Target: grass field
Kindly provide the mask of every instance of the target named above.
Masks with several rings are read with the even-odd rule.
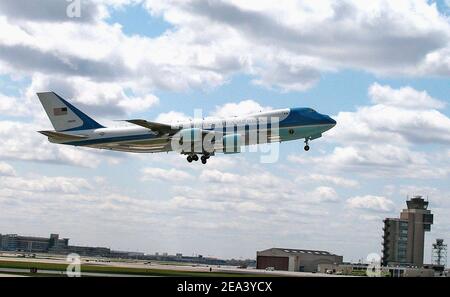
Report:
[[[189,276],[212,277],[261,277],[262,275],[258,274],[226,272],[204,272],[184,271],[164,269],[148,269],[142,268],[120,267],[104,266],[84,264],[81,267],[81,272],[93,272],[97,273],[122,274],[156,276]],[[38,274],[45,274],[45,270],[66,271],[67,264],[36,262],[5,261],[4,261],[0,261],[0,268],[14,268],[23,269],[38,268]],[[34,274],[26,274],[30,276]]]

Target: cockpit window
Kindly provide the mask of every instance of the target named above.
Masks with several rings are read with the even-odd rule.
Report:
[[[311,113],[313,112],[317,112],[315,110],[311,108],[307,108],[307,111]]]

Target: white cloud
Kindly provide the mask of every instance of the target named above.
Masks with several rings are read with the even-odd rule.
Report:
[[[343,68],[360,69],[378,74],[401,75],[422,75],[433,74],[449,76],[450,72],[449,53],[449,44],[450,26],[447,18],[439,13],[435,4],[420,0],[402,1],[373,1],[368,5],[359,1],[317,1],[313,3],[288,1],[281,6],[271,1],[258,1],[257,5],[250,1],[167,1],[147,0],[146,5],[152,13],[163,16],[165,20],[175,25],[179,30],[190,37],[189,42],[210,40],[214,41],[212,55],[224,55],[219,49],[226,48],[235,53],[236,59],[240,61],[240,70],[255,76],[254,82],[269,87],[274,86],[286,91],[293,90],[303,90],[313,85],[320,77],[320,72],[333,71]]]
[[[159,98],[151,94],[139,96],[127,94],[127,87],[120,84],[108,82],[94,82],[86,78],[77,77],[73,78],[69,77],[63,78],[37,74],[33,74],[32,82],[26,93],[28,98],[37,102],[36,92],[49,91],[54,91],[91,116],[105,116],[109,117],[114,116],[116,117],[137,112],[142,113],[159,103]],[[43,112],[43,108],[39,109]]]
[[[272,107],[264,107],[259,104],[253,100],[244,100],[237,103],[227,103],[221,106],[216,106],[214,111],[211,114],[212,117],[222,117],[220,118],[235,116],[242,116],[262,111],[270,110]]]
[[[180,122],[184,122],[190,119],[200,118],[200,117],[212,119],[215,118],[223,118],[235,116],[242,116],[257,112],[270,110],[273,108],[266,106],[262,106],[254,100],[243,100],[236,103],[227,103],[223,105],[219,105],[215,106],[214,110],[207,114],[203,114],[203,110],[198,111],[194,110],[193,112],[193,116],[189,116],[181,112],[176,111],[172,111],[166,112],[160,114],[156,117],[155,121],[164,123],[173,124]],[[200,112],[200,114],[196,113]]]
[[[15,116],[21,116],[30,115],[30,111],[25,105],[23,101],[15,97],[7,96],[3,94],[0,93],[0,112],[2,115]]]
[[[192,199],[181,196],[175,196],[169,201],[169,205],[177,209],[197,209],[213,211],[223,211],[224,207],[223,203],[218,203],[205,201],[200,199]]]
[[[29,176],[24,178],[20,177],[4,177],[0,179],[0,183],[4,189],[8,189],[24,191],[30,192],[32,193],[43,192],[50,193],[48,192],[57,193],[79,193],[85,190],[92,190],[92,185],[88,183],[85,179],[81,178],[65,177],[46,177],[48,176],[35,177]]]
[[[359,209],[375,211],[384,212],[391,212],[394,208],[394,203],[390,200],[385,197],[380,196],[368,195],[363,196],[357,196],[349,198],[346,202],[349,207],[355,209]]]
[[[18,122],[4,121],[0,121],[0,137],[2,140],[0,143],[0,158],[5,159],[9,159],[30,161],[52,163],[61,163],[92,168],[96,167],[103,161],[111,163],[117,163],[120,159],[109,155],[105,152],[88,148],[72,147],[49,143],[46,137],[36,132],[40,128],[33,124],[27,124]]]
[[[38,73],[45,75],[62,75],[66,78],[86,78],[92,83],[115,83],[124,86],[131,86],[135,92],[142,93],[152,88],[176,90],[181,90],[192,87],[213,86],[224,82],[225,78],[219,71],[198,67],[197,60],[191,60],[195,56],[208,60],[207,47],[196,46],[185,43],[188,36],[183,37],[183,33],[177,34],[172,33],[153,39],[141,36],[125,36],[118,24],[110,25],[103,20],[91,23],[77,23],[73,22],[53,23],[30,21],[11,23],[7,18],[0,19],[9,30],[3,30],[0,34],[0,59],[10,72],[23,74]],[[214,63],[206,63],[205,67],[212,67]]]
[[[334,117],[337,121],[337,126],[328,132],[324,140],[336,145],[332,151],[328,152],[323,151],[318,155],[299,156],[295,155],[288,156],[288,160],[301,164],[316,163],[316,173],[325,170],[334,174],[358,173],[361,177],[374,179],[382,176],[396,178],[425,179],[439,179],[447,177],[450,173],[450,164],[445,152],[437,146],[431,149],[422,145],[436,145],[450,143],[450,118],[435,109],[445,107],[443,102],[430,96],[424,91],[418,91],[410,87],[404,87],[397,89],[375,83],[369,89],[369,96],[374,104],[357,108],[354,112],[343,111]],[[339,184],[345,181],[323,176],[319,174],[308,178]]]
[[[89,11],[84,14],[85,19],[76,20],[67,18],[64,11],[57,12],[65,5],[53,5],[54,0],[41,1],[40,9],[34,10],[32,6],[22,10],[19,2],[7,0],[0,9],[0,23],[4,29],[0,34],[0,63],[5,72],[27,75],[35,73],[62,77],[81,85],[75,88],[81,91],[83,83],[74,78],[89,80],[92,89],[97,82],[101,85],[100,97],[108,97],[117,88],[130,89],[141,98],[152,89],[184,90],[188,88],[210,88],[227,82],[234,73],[244,73],[253,77],[253,82],[270,88],[274,87],[286,91],[300,91],[311,87],[320,79],[321,73],[351,68],[363,70],[378,74],[403,75],[426,75],[433,74],[446,76],[450,75],[450,26],[447,18],[439,13],[435,5],[424,0],[396,1],[375,1],[369,5],[363,5],[358,1],[321,1],[317,4],[288,2],[281,6],[270,1],[258,1],[258,5],[236,1],[164,1],[150,0],[143,2],[152,15],[161,16],[174,27],[154,39],[138,35],[128,36],[123,33],[120,24],[107,24],[106,6],[110,9],[124,8],[137,1],[88,1]],[[108,106],[110,102],[104,99],[102,106]],[[120,85],[109,91],[107,86]]]
[[[176,124],[177,122],[181,122],[188,121],[190,117],[189,117],[183,113],[175,111],[170,111],[168,112],[162,113],[157,116],[155,120],[157,122],[159,122],[169,124]]]
[[[315,189],[311,194],[313,200],[317,202],[336,202],[338,201],[338,197],[337,193],[333,188],[325,186],[320,186]]]
[[[3,162],[0,162],[0,176],[15,176],[16,174],[16,173],[13,167],[7,163]]]
[[[416,143],[450,143],[450,119],[445,115],[435,110],[416,111],[381,105],[376,105],[372,106],[358,108],[357,112],[340,112],[335,118],[339,124],[327,134],[339,142],[360,141],[375,141],[391,143],[407,142]]]
[[[66,11],[69,4],[65,1],[55,0],[49,0],[36,2],[32,1],[32,2],[25,0],[3,0],[0,4],[0,14],[8,16],[13,21],[17,19],[19,20],[45,22],[92,22],[102,17],[106,12],[99,6],[94,3],[98,0],[86,0],[82,1],[82,12],[79,18],[71,18],[67,17]]]
[[[123,100],[119,101],[118,106],[123,108],[129,113],[138,112],[142,112],[148,109],[153,106],[159,102],[159,99],[155,96],[150,94],[143,97],[128,97]]]
[[[349,145],[345,147],[336,146],[330,154],[325,154],[315,157],[302,157],[294,155],[288,156],[288,160],[301,164],[310,164],[310,162],[318,164],[317,168],[324,168],[332,171],[336,173],[358,172],[361,176],[366,177],[377,178],[381,176],[386,176],[400,178],[409,178],[422,179],[443,178],[450,174],[450,164],[447,162],[440,162],[435,155],[410,150],[406,147],[401,147],[388,144],[372,144],[368,143],[364,146],[359,146]]]
[[[200,176],[200,179],[206,182],[217,183],[236,183],[240,180],[240,176],[235,174],[223,172],[213,169],[210,170],[206,169],[204,170],[203,170]]]
[[[439,109],[444,107],[445,103],[436,99],[431,97],[426,91],[418,91],[408,86],[398,89],[394,89],[389,86],[383,86],[377,83],[375,83],[370,86],[369,91],[369,95],[373,103],[399,107],[411,108],[415,109],[419,108],[432,109]]]
[[[188,173],[184,171],[176,169],[170,168],[172,169],[154,168],[145,168],[141,170],[142,176],[141,180],[142,179],[143,181],[150,180],[158,180],[178,182],[179,181],[189,179],[193,177]]]
[[[303,91],[315,86],[320,79],[320,70],[317,64],[320,64],[320,60],[306,57],[297,57],[286,54],[282,56],[274,51],[275,57],[271,57],[271,54],[265,57],[264,61],[260,63],[264,66],[254,67],[252,74],[256,75],[258,78],[251,80],[254,84],[263,86],[272,90],[275,86],[284,92],[295,91]],[[327,70],[325,66],[323,70]]]
[[[338,186],[347,187],[357,187],[359,183],[355,180],[353,179],[349,179],[337,176],[328,175],[313,173],[312,173],[308,175],[299,175],[296,179],[296,181],[300,181],[323,182],[330,183]]]
[[[386,86],[382,86],[375,84],[369,88],[369,94],[372,98],[372,101],[378,103],[374,105],[360,107],[354,112],[340,112],[335,118],[338,123],[336,127],[327,133],[328,138],[340,143],[373,143],[374,141],[386,143],[396,144],[400,143],[404,144],[413,143],[417,144],[428,143],[450,143],[450,118],[431,107],[443,107],[444,104],[440,101],[431,97],[425,92],[420,92],[408,87],[401,88],[396,90]],[[416,110],[411,108],[416,106]]]
[[[245,201],[247,202],[242,202],[237,204],[234,206],[237,211],[242,212],[266,212],[267,210],[267,208],[262,205],[256,203],[252,201]]]

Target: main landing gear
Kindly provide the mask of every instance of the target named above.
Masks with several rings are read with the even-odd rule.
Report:
[[[195,153],[194,155],[189,155],[187,156],[187,160],[190,164],[192,161],[198,161],[199,158],[198,157]]]
[[[187,160],[190,164],[193,161],[198,161],[199,159],[198,155],[197,154],[187,155]],[[200,157],[202,164],[206,164],[208,159],[210,158],[210,156],[209,154],[205,154]]]
[[[201,160],[202,164],[206,164],[207,162],[208,157],[209,159],[209,155],[203,155],[201,158]]]

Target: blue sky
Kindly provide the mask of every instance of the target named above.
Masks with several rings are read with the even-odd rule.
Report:
[[[12,232],[41,235],[56,232],[78,244],[104,245],[117,249],[207,255],[230,258],[255,257],[256,250],[277,247],[321,249],[344,255],[346,261],[364,259],[371,252],[380,252],[382,218],[397,215],[405,205],[405,196],[418,194],[428,196],[436,222],[427,236],[425,262],[430,262],[430,244],[438,236],[448,240],[450,153],[450,24],[445,1],[401,1],[394,3],[376,1],[368,8],[355,1],[304,3],[289,1],[283,8],[270,1],[251,2],[151,1],[86,1],[81,8],[85,18],[72,19],[46,14],[47,5],[61,5],[62,15],[66,4],[47,0],[38,11],[16,10],[21,1],[7,1],[0,5],[0,22],[5,29],[0,34],[0,137],[4,140],[0,147],[0,206],[3,210],[0,233]],[[202,109],[204,115],[231,115],[271,108],[307,106],[334,117],[339,124],[322,138],[311,142],[311,150],[306,153],[300,140],[281,144],[279,161],[271,164],[260,163],[261,152],[214,157],[206,166],[188,163],[175,153],[139,155],[53,145],[34,131],[52,128],[34,92],[54,90],[106,125],[121,125],[115,119],[138,118],[166,121],[193,115],[195,109]]]

